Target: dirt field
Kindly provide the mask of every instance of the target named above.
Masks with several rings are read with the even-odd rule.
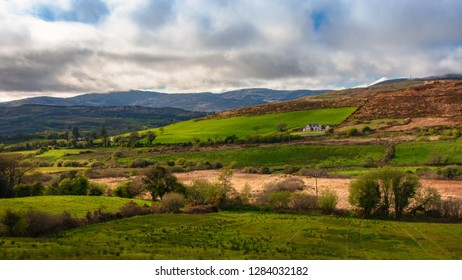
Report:
[[[445,126],[456,126],[461,124],[461,123],[450,118],[442,118],[431,117],[427,118],[413,118],[409,123],[402,125],[398,125],[386,128],[384,131],[389,131],[393,132],[398,131],[406,131],[411,130],[418,127],[422,127]]]
[[[232,183],[234,188],[238,191],[242,190],[246,184],[250,186],[255,193],[259,191],[265,184],[291,177],[296,177],[304,180],[309,192],[315,194],[316,179],[301,176],[285,175],[280,175],[272,174],[268,175],[258,174],[250,174],[235,172],[232,177]],[[339,199],[338,208],[349,209],[351,208],[348,202],[348,190],[350,182],[350,179],[317,178],[318,191],[328,188],[337,192]],[[462,181],[425,180],[421,180],[423,186],[428,186],[435,187],[441,193],[443,197],[449,197],[449,196],[462,198]],[[195,180],[203,179],[201,180],[217,181],[220,171],[212,170],[205,170],[183,173],[179,173],[175,174],[181,182],[188,184]]]
[[[255,194],[267,184],[293,177],[302,179],[307,187],[307,192],[315,195],[316,181],[317,181],[318,192],[324,189],[332,189],[338,194],[339,198],[338,208],[349,209],[351,208],[348,202],[348,190],[351,179],[320,178],[316,179],[302,176],[274,174],[265,175],[261,174],[250,174],[239,172],[234,172],[231,181],[233,186],[237,191],[241,191],[246,185],[250,186],[252,190]],[[422,185],[434,187],[441,193],[443,197],[457,197],[462,198],[462,181],[432,180],[421,180]],[[174,173],[181,183],[189,184],[195,180],[207,180],[211,182],[217,182],[220,170],[204,170],[202,171],[197,171],[181,173]],[[103,183],[113,188],[118,184],[128,180],[125,178],[103,178],[99,179],[92,179],[91,182]]]

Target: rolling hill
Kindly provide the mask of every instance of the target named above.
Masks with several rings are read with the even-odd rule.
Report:
[[[112,106],[108,107],[96,106],[53,106],[31,105],[23,105],[18,107],[0,107],[0,136],[6,137],[21,134],[31,134],[47,131],[64,131],[76,126],[82,131],[96,130],[103,126],[112,134],[121,133],[136,130],[144,129],[147,127],[157,127],[169,124],[175,121],[182,121],[205,116],[207,113],[186,111],[182,109],[170,108],[152,108],[136,106]]]

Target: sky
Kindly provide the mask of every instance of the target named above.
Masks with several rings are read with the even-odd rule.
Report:
[[[462,1],[454,0],[215,0],[0,0],[0,101],[36,96],[65,97],[84,93],[119,91],[138,89],[173,93],[190,92],[221,92],[235,89],[261,87],[276,89],[317,89],[351,87],[368,84],[378,79],[404,77],[421,77],[438,74],[462,73]]]

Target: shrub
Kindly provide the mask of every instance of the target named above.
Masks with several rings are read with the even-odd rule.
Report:
[[[293,193],[289,206],[291,208],[298,211],[314,209],[318,208],[317,207],[317,197],[313,195],[310,195],[306,193],[296,192],[298,193]]]
[[[220,187],[217,183],[212,183],[206,180],[195,180],[186,190],[187,197],[189,202],[193,205],[216,204],[218,200],[221,195],[222,191]]]
[[[370,133],[374,131],[368,126],[364,126],[361,130],[362,133],[367,133],[365,134]]]
[[[26,215],[27,224],[26,228],[27,234],[32,237],[36,237],[42,235],[53,233],[59,231],[62,225],[62,221],[59,216],[52,215],[47,213],[31,210]]]
[[[171,193],[166,193],[162,198],[161,202],[161,206],[164,211],[170,213],[179,213],[181,208],[183,208],[185,204],[185,200],[184,195],[180,193],[170,192]]]
[[[317,177],[319,178],[324,177],[328,177],[328,174],[326,170],[324,169],[312,169],[304,168],[299,170],[299,175],[304,176]]]
[[[146,192],[146,188],[142,181],[142,179],[138,178],[136,178],[128,182],[120,183],[113,191],[113,195],[124,198],[133,198],[142,194]]]
[[[134,168],[144,168],[148,166],[153,164],[153,162],[149,161],[149,160],[137,158],[131,163],[131,167]]]
[[[364,217],[368,217],[371,213],[376,207],[380,201],[381,197],[379,186],[376,180],[366,177],[361,177],[351,183],[349,189],[349,201],[352,206],[355,206],[363,209],[363,213]]]
[[[15,197],[19,197],[38,196],[43,195],[43,194],[45,190],[45,186],[41,183],[37,183],[33,185],[30,185],[20,184],[14,188],[14,191]]]
[[[417,192],[410,206],[410,213],[415,214],[419,212],[426,214],[440,212],[442,204],[441,196],[437,189],[430,187],[421,187]]]
[[[130,201],[124,205],[120,208],[120,211],[123,217],[128,218],[126,217],[131,217],[140,215],[144,215],[149,214],[149,207],[144,207],[140,206],[136,203],[132,201]]]
[[[165,193],[174,192],[185,193],[186,189],[182,184],[177,181],[177,178],[172,175],[170,171],[163,167],[159,166],[154,166],[146,172],[142,180],[144,184],[151,194],[153,200],[155,200],[159,197],[163,197]]]
[[[84,164],[78,161],[67,160],[62,163],[63,168],[64,167],[79,167],[87,165],[85,164]]]
[[[123,152],[121,151],[115,151],[112,155],[111,157],[115,159],[123,157]]]
[[[61,220],[62,228],[63,230],[77,227],[81,224],[80,220],[77,218],[72,217],[70,213],[66,211],[64,211],[61,216]]]
[[[100,161],[94,161],[90,163],[90,167],[93,168],[103,168],[105,165],[105,163]]]
[[[443,216],[448,217],[454,218],[458,219],[461,216],[462,212],[462,199],[450,197],[442,201],[442,208]]]
[[[254,167],[246,167],[244,170],[245,173],[251,174],[255,174],[259,173],[258,169]]]
[[[106,191],[108,187],[106,186],[108,185],[95,183],[90,183],[89,186],[89,190],[88,194],[91,196],[103,196]]]
[[[264,166],[260,168],[260,173],[263,174],[270,174],[272,173],[269,167],[265,166]]]
[[[252,194],[251,187],[246,183],[244,187],[240,193],[239,195],[242,203],[244,205],[250,205],[252,200],[253,195]]]
[[[336,208],[338,201],[338,197],[335,191],[327,189],[323,190],[322,190],[318,198],[318,206],[322,211],[324,213],[332,213]]]
[[[358,136],[359,134],[359,132],[357,128],[350,128],[346,133],[347,136],[349,137]]]
[[[278,192],[274,192],[270,193],[269,198],[269,203],[272,208],[277,210],[282,209],[288,208],[293,193],[289,191],[276,191]]]
[[[438,166],[447,164],[449,161],[449,160],[448,156],[444,155],[440,155],[442,154],[435,152],[431,154],[430,154],[426,161],[426,164],[434,166]]]
[[[296,173],[299,169],[300,168],[289,165],[285,165],[283,171],[284,174],[291,174]]]
[[[71,178],[66,178],[61,181],[58,186],[59,192],[59,194],[64,195],[88,195],[89,183],[88,179],[80,175],[74,178],[70,179]]]
[[[269,204],[269,202],[270,194],[275,192],[284,191],[294,192],[303,190],[305,187],[304,181],[302,179],[296,178],[288,178],[281,181],[269,183],[264,186],[263,189],[256,198],[257,204],[265,205]]]
[[[444,167],[441,171],[437,172],[444,177],[446,179],[453,179],[461,175],[462,175],[462,168],[456,165],[450,165],[452,166],[448,166]]]
[[[218,208],[216,206],[210,205],[200,205],[196,206],[191,206],[184,209],[184,213],[189,214],[204,214],[218,212]]]
[[[176,165],[170,168],[171,172],[175,173],[179,173],[187,171],[181,166],[178,166]]]
[[[130,188],[130,184],[129,182],[125,182],[120,184],[119,184],[115,187],[113,191],[113,195],[123,198],[133,198],[134,194],[131,193],[129,189]]]
[[[4,214],[1,220],[1,223],[6,227],[8,235],[11,236],[17,236],[20,234],[21,228],[21,215],[17,213],[10,209],[7,209]]]

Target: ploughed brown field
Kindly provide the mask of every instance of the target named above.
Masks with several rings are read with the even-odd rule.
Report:
[[[305,183],[307,187],[306,191],[314,194],[315,192],[316,179],[302,176],[292,175],[270,174],[271,175],[261,174],[250,174],[238,172],[235,172],[232,177],[232,183],[234,188],[238,191],[242,190],[246,184],[250,186],[252,190],[256,193],[266,185],[266,184],[291,177],[301,178]],[[351,207],[348,202],[348,190],[351,179],[321,178],[317,178],[318,191],[325,189],[331,189],[336,191],[339,197],[338,208],[350,209]],[[422,186],[430,186],[435,188],[440,192],[443,197],[458,197],[462,198],[462,181],[450,180],[421,180]],[[176,173],[175,176],[182,182],[188,184],[195,180],[207,180],[212,182],[217,181],[220,171],[214,170],[204,170],[182,173]]]

